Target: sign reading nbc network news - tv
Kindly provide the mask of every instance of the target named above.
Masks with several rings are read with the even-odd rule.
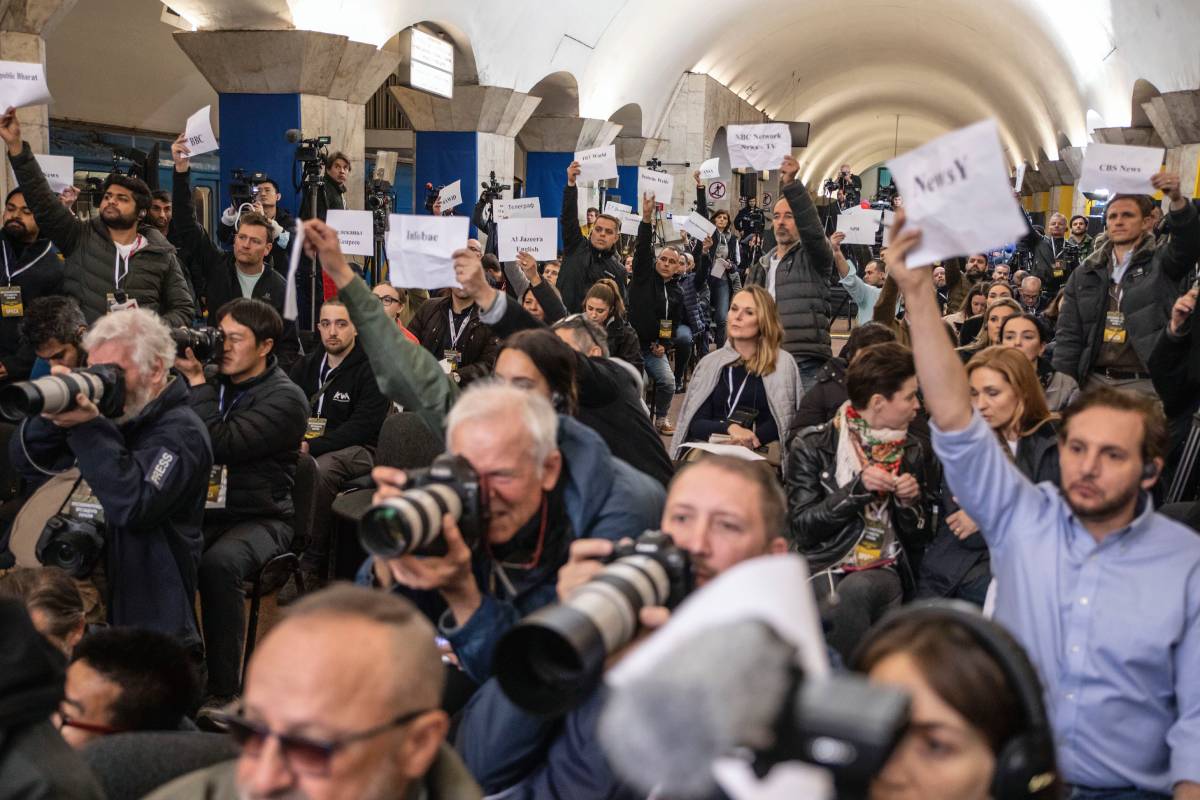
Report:
[[[452,98],[454,77],[454,47],[452,43],[414,28],[409,28],[401,33],[401,45],[408,44],[408,57],[401,63],[400,80],[403,85],[419,90],[447,98]]]

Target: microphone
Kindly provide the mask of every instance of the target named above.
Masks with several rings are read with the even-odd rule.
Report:
[[[290,143],[299,143],[303,138],[301,129],[288,129],[285,133],[285,139]]]
[[[908,725],[910,698],[898,690],[870,684],[861,676],[842,674],[807,681],[798,665],[796,648],[766,622],[744,619],[704,628],[662,654],[652,668],[613,689],[599,722],[597,736],[618,778],[639,790],[687,800],[710,797],[717,789],[712,762],[729,756],[750,761],[760,779],[781,762],[803,762],[830,771],[840,797],[865,797],[872,777],[883,767]]]

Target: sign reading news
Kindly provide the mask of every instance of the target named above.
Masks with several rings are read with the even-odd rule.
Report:
[[[537,219],[514,219],[506,220],[497,225],[498,249],[498,257],[501,262],[515,261],[519,252],[527,252],[539,261],[554,260],[557,254],[558,220],[554,218],[539,218]]]
[[[1112,194],[1124,193],[1135,194],[1153,194],[1157,191],[1150,183],[1151,177],[1159,171],[1163,162],[1164,148],[1158,148],[1092,143],[1087,146],[1077,188],[1079,192],[1094,192],[1105,189]]]
[[[765,171],[779,169],[784,157],[790,154],[792,142],[789,125],[782,123],[770,123],[757,125],[726,125],[727,145],[732,168],[747,167],[760,171]]]
[[[385,240],[385,244],[389,265],[389,280],[395,286],[403,288],[433,289],[459,286],[455,278],[452,258],[454,251],[465,247],[468,239],[468,218],[458,216],[397,215],[393,214],[389,216],[389,229]]]

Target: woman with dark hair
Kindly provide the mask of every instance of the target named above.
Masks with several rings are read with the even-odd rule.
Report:
[[[977,353],[987,348],[1000,343],[1000,331],[1003,321],[1009,317],[1024,313],[1020,304],[1011,298],[1000,298],[988,302],[987,311],[977,319],[980,323],[972,339],[958,349],[959,356],[965,364]],[[968,323],[972,323],[975,317],[965,323],[960,333],[960,343],[968,331]]]
[[[620,291],[615,282],[609,278],[602,278],[590,288],[585,296],[583,313],[591,320],[605,329],[608,339],[608,348],[610,357],[619,358],[631,364],[639,374],[644,367],[640,344],[636,333],[626,318],[624,303]]]
[[[871,322],[854,329],[839,354],[829,361],[818,373],[813,386],[802,398],[794,419],[793,431],[797,432],[805,428],[828,422],[847,399],[845,380],[846,369],[857,352],[863,348],[884,342],[895,341],[896,337],[893,331],[884,325],[876,322]]]
[[[1034,315],[1023,313],[1004,320],[1001,327],[1001,346],[1017,348],[1034,366],[1045,395],[1047,406],[1051,412],[1060,412],[1073,402],[1080,392],[1077,381],[1070,375],[1054,370],[1050,360],[1045,355],[1048,333],[1044,322]]]
[[[1059,476],[1056,422],[1057,416],[1049,410],[1039,381],[1032,365],[1020,351],[1011,347],[993,346],[978,352],[967,364],[972,403],[996,434],[998,441],[1026,477],[1035,482],[1049,481],[1057,485]],[[982,606],[991,577],[988,550],[975,522],[961,510],[943,481],[943,517],[921,564],[918,595],[925,597],[954,597],[968,600]]]
[[[1053,800],[1062,796],[1050,727],[1041,701],[1042,685],[1023,648],[999,625],[947,604],[947,609],[926,605],[913,606],[884,618],[866,637],[853,666],[874,682],[907,691],[911,699],[911,724],[882,770],[873,778],[868,796],[872,800],[919,798],[923,800],[985,800],[1008,797]]]
[[[987,292],[986,284],[976,283],[969,288],[961,307],[954,313],[944,316],[943,320],[952,325],[957,336],[965,322],[972,317],[980,316],[985,312],[987,304],[986,296]]]
[[[717,348],[723,346],[726,334],[726,320],[732,297],[743,288],[737,266],[741,261],[741,244],[731,222],[730,213],[722,208],[712,212],[711,221],[717,228],[711,236],[712,244],[709,254],[713,260],[708,279],[711,306],[713,313],[713,325]],[[708,214],[706,186],[696,170],[693,174],[697,184],[697,211],[701,214]]]

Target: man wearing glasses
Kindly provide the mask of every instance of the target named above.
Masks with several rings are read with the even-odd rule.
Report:
[[[424,800],[477,800],[482,794],[455,753],[444,742],[450,721],[440,707],[444,673],[431,626],[408,600],[387,593],[340,584],[298,600],[256,649],[249,667],[243,701],[237,709],[221,717],[242,748],[241,758],[184,776],[149,796],[146,800],[303,797],[315,800],[418,797]]]
[[[320,309],[318,327],[323,349],[309,354],[293,367],[289,375],[308,397],[311,410],[301,449],[317,459],[318,475],[312,540],[308,544],[302,563],[306,587],[324,584],[332,502],[346,482],[368,474],[374,465],[374,451],[389,404],[381,393],[366,355],[357,344],[358,333],[344,304],[336,299],[326,301]]]

